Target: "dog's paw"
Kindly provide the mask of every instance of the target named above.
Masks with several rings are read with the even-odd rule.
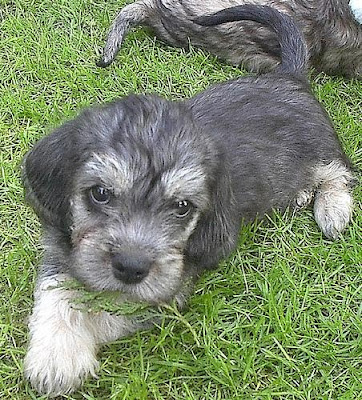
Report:
[[[320,228],[327,238],[336,240],[338,237],[350,221],[353,204],[352,197],[348,190],[335,191],[331,190],[332,191],[317,192],[316,199],[314,205],[314,211],[315,219]]]
[[[89,375],[95,375],[98,365],[96,357],[97,345],[92,328],[92,324],[88,313],[82,312],[71,307],[70,299],[75,296],[72,291],[62,288],[61,284],[66,278],[60,275],[41,280],[35,293],[35,305],[29,321],[30,339],[28,351],[24,361],[24,375],[38,392],[52,397],[71,392],[80,386]]]
[[[51,338],[41,337],[35,338],[31,341],[29,349],[24,361],[24,374],[31,384],[38,392],[52,397],[69,393],[78,388],[89,375],[96,376],[95,373],[98,367],[98,363],[96,359],[95,348],[92,344],[86,342],[83,338],[67,332],[59,332],[58,335]]]

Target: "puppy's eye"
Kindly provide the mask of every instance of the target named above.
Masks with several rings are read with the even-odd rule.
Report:
[[[190,202],[186,200],[175,202],[174,209],[175,216],[179,218],[183,218],[190,214],[190,213],[193,208],[193,204]]]
[[[110,190],[98,185],[91,187],[89,194],[90,192],[90,197],[92,201],[96,204],[100,205],[104,205],[108,203],[110,200],[111,194]]]

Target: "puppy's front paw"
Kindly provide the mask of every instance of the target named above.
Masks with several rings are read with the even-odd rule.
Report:
[[[98,365],[96,358],[96,346],[88,341],[72,332],[68,332],[66,327],[64,331],[60,330],[55,336],[47,336],[46,332],[34,335],[30,343],[29,349],[24,361],[24,372],[27,379],[29,379],[33,387],[40,393],[54,396],[69,393],[78,388],[89,375],[95,376]]]
[[[70,290],[63,289],[60,284],[66,280],[61,276],[55,276],[41,280],[35,293],[35,305],[29,322],[30,334],[30,341],[28,351],[24,361],[24,374],[30,381],[33,387],[40,393],[54,396],[71,392],[81,385],[88,375],[94,375],[98,365],[96,358],[97,345],[92,328],[92,322],[88,313],[73,309],[70,304],[70,300],[74,297],[74,293]]]

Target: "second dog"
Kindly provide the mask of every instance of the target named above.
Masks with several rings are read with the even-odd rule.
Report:
[[[205,28],[194,22],[195,18],[205,14],[215,12],[227,7],[251,3],[261,5],[269,5],[292,17],[304,33],[308,47],[310,66],[332,75],[341,75],[352,78],[362,79],[362,21],[357,20],[359,14],[353,12],[348,0],[270,0],[139,0],[134,3],[124,7],[115,19],[108,35],[102,58],[99,62],[99,66],[108,66],[114,59],[125,36],[131,27],[141,25],[152,28],[157,36],[171,45],[186,48],[190,44],[202,48],[235,65],[241,64],[250,71],[263,72],[270,70],[280,63],[280,49],[278,40],[275,34],[270,28],[246,21]],[[362,4],[358,12],[362,13]]]

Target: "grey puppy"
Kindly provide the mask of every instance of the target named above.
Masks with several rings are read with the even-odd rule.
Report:
[[[241,222],[250,221],[275,209],[306,206],[314,198],[315,219],[326,236],[335,240],[349,222],[352,209],[351,184],[353,180],[350,163],[344,154],[328,117],[311,93],[305,76],[306,48],[300,33],[290,18],[270,8],[249,5],[232,8],[198,22],[207,24],[220,23],[236,19],[250,19],[269,26],[279,37],[282,61],[276,72],[256,77],[245,77],[216,85],[184,102],[172,102],[153,95],[132,95],[104,106],[88,109],[41,140],[27,155],[24,162],[24,182],[28,199],[42,221],[44,254],[35,294],[35,305],[30,321],[30,344],[24,363],[26,376],[38,391],[50,395],[64,394],[77,388],[88,375],[94,375],[98,365],[96,354],[99,346],[141,328],[142,324],[130,317],[101,313],[83,312],[72,307],[72,299],[77,298],[77,291],[63,288],[62,284],[74,278],[91,290],[119,292],[119,301],[144,301],[154,305],[175,301],[182,307],[193,283],[205,269],[213,268],[236,248]]]
[[[104,67],[110,64],[115,58],[125,36],[131,27],[140,25],[152,28],[158,37],[171,45],[186,48],[191,44],[204,49],[234,65],[242,64],[248,71],[263,72],[273,69],[280,61],[280,46],[275,33],[270,29],[249,21],[223,25],[210,28],[201,26],[194,22],[195,18],[204,14],[215,12],[227,7],[250,3],[262,5],[269,5],[293,17],[303,32],[307,41],[309,56],[309,65],[320,71],[333,75],[340,75],[362,79],[362,21],[358,22],[347,0],[184,0],[138,0],[122,9],[114,21],[107,38],[102,57],[98,65]]]

